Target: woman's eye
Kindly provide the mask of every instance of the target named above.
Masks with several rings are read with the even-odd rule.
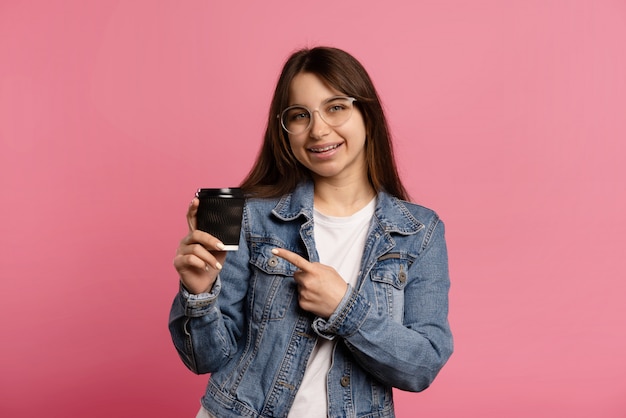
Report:
[[[308,112],[302,111],[296,111],[290,115],[289,120],[294,121],[299,121],[310,118]]]
[[[349,104],[344,102],[343,100],[335,100],[333,101],[327,105],[326,109],[326,113],[334,113],[343,111],[349,108]]]

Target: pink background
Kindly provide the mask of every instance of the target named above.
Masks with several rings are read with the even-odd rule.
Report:
[[[401,172],[415,200],[438,211],[446,222],[452,273],[451,318],[457,350],[432,387],[420,394],[396,392],[398,417],[626,417],[626,187],[626,1],[476,0],[364,2],[360,0],[299,2],[275,1],[4,1],[0,5],[0,417],[193,417],[208,377],[191,375],[178,359],[167,331],[168,310],[178,284],[171,262],[178,242],[186,231],[184,212],[197,187],[238,185],[256,156],[273,87],[285,57],[295,48],[326,43],[346,49],[362,61],[374,79],[389,114]]]

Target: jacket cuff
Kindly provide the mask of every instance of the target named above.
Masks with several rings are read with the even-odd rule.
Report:
[[[185,287],[181,280],[180,285],[179,294],[182,300],[185,311],[185,315],[189,317],[198,317],[206,315],[214,308],[217,297],[221,289],[221,281],[219,275],[210,292],[207,292],[199,294],[191,294]]]
[[[312,326],[315,332],[320,336],[326,339],[331,340],[337,336],[348,337],[357,332],[361,325],[365,320],[370,309],[370,305],[368,301],[355,290],[352,286],[348,285],[348,290],[344,296],[338,307],[328,320],[319,317],[314,320]]]

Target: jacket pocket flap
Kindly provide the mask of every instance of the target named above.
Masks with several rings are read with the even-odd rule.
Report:
[[[408,269],[410,265],[410,261],[399,254],[389,254],[378,259],[378,262],[371,271],[371,279],[376,282],[388,284],[400,290],[405,287],[408,279]]]
[[[250,263],[269,275],[278,275],[293,276],[293,275],[297,269],[294,265],[275,255],[271,251],[275,248],[284,248],[284,245],[280,243],[268,242],[252,242],[251,246]]]

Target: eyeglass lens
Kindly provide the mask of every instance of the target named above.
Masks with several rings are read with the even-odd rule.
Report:
[[[318,110],[319,114],[326,124],[334,127],[339,126],[347,121],[350,117],[352,112],[354,99],[346,97],[336,97],[330,99],[322,104]],[[301,106],[291,106],[284,110],[281,116],[281,124],[290,134],[299,134],[309,129],[312,123],[312,113],[307,107]]]

